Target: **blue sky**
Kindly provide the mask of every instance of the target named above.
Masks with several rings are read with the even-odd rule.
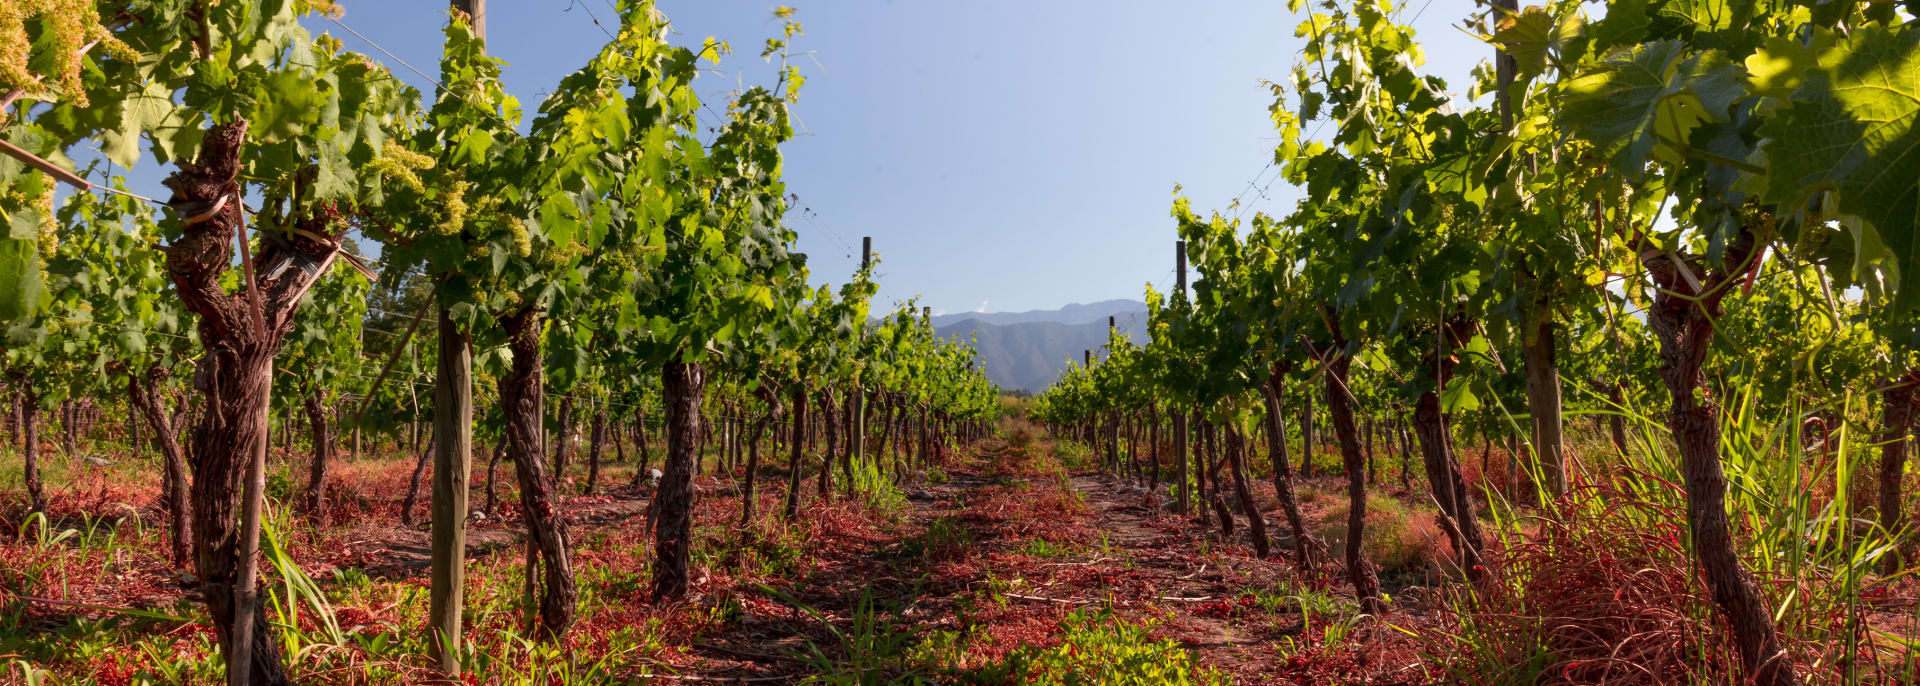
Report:
[[[1174,234],[1168,212],[1176,182],[1203,212],[1245,194],[1252,209],[1284,213],[1299,197],[1268,169],[1274,138],[1267,110],[1273,98],[1260,79],[1284,80],[1300,47],[1292,32],[1300,20],[1279,0],[1161,2],[789,0],[806,32],[794,42],[808,82],[794,111],[804,130],[786,149],[785,179],[801,200],[788,219],[799,232],[816,283],[841,281],[856,267],[861,236],[872,236],[883,261],[876,309],[918,295],[938,312],[1040,309],[1113,298],[1139,298],[1145,283],[1170,288]],[[505,83],[531,112],[552,83],[583,64],[608,38],[594,23],[615,21],[612,0],[493,0],[488,17],[489,51],[509,62]],[[717,112],[730,92],[774,73],[757,55],[764,40],[779,33],[773,3],[756,0],[659,0],[681,43],[696,44],[710,35],[732,44],[736,51],[695,84]],[[344,0],[344,23],[418,69],[435,74],[446,4],[432,0]],[[1415,19],[1429,59],[1423,71],[1444,76],[1455,94],[1465,93],[1467,73],[1492,50],[1453,26],[1475,7],[1461,0],[1415,0],[1402,11]],[[338,35],[348,48],[368,53],[426,93],[432,84],[324,18],[309,17],[308,28]],[[139,177],[160,175],[150,164]]]

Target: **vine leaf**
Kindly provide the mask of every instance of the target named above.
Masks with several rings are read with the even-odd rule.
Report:
[[[1857,216],[1865,222],[1844,222],[1854,233],[1860,251],[1855,263],[1855,276],[1877,268],[1883,271],[1890,291],[1898,288],[1899,265],[1920,262],[1920,244],[1915,235],[1920,226],[1920,118],[1920,33],[1867,26],[1819,54],[1819,68],[1808,75],[1793,102],[1763,126],[1771,169],[1766,198],[1777,203],[1803,203],[1821,191],[1830,191],[1838,214]],[[1909,296],[1903,310],[1917,298]]]
[[[1564,117],[1608,156],[1616,172],[1633,179],[1644,177],[1645,165],[1659,147],[1666,160],[1676,157],[1670,142],[1686,141],[1692,129],[1707,121],[1722,121],[1729,106],[1746,93],[1740,70],[1716,50],[1689,55],[1683,42],[1667,39],[1616,51],[1601,63],[1568,83]]]
[[[35,241],[0,236],[0,321],[13,321],[29,314],[38,300],[42,290],[42,275]]]
[[[1817,68],[1819,52],[1831,46],[1834,35],[1829,31],[1816,29],[1813,33],[1813,44],[1809,45],[1795,38],[1780,36],[1770,37],[1762,47],[1743,61],[1749,73],[1749,83],[1756,94],[1786,98],[1791,96],[1804,82],[1809,72]]]
[[[1584,23],[1578,13],[1568,13],[1562,18],[1557,18],[1542,7],[1530,5],[1491,37],[1491,41],[1515,59],[1518,67],[1518,77],[1515,82],[1517,88],[1522,88],[1545,71],[1551,52],[1558,52],[1581,34]]]

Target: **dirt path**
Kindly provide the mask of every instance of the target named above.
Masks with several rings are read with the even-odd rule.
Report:
[[[877,684],[920,676],[936,683],[991,683],[1011,652],[1058,645],[1068,618],[1103,613],[1112,620],[1152,626],[1155,638],[1172,639],[1192,653],[1196,665],[1210,667],[1241,683],[1340,683],[1356,669],[1377,684],[1413,683],[1386,677],[1380,667],[1361,664],[1382,652],[1351,649],[1360,642],[1329,634],[1353,604],[1330,574],[1306,578],[1282,554],[1255,560],[1247,543],[1244,521],[1229,542],[1151,501],[1147,490],[1103,474],[1068,475],[1049,459],[1051,444],[1043,440],[1017,446],[989,439],[930,479],[907,485],[888,516],[878,516],[863,503],[819,503],[809,477],[806,523],[785,524],[777,503],[785,478],[765,475],[760,525],[745,531],[731,524],[736,515],[713,511],[697,524],[716,557],[696,561],[699,584],[686,602],[659,606],[639,597],[646,617],[663,618],[672,626],[667,651],[633,665],[628,675],[644,682],[646,673],[680,681],[792,683],[829,671]],[[348,549],[369,574],[417,577],[429,566],[427,530],[392,527],[356,534]],[[606,532],[624,536],[641,529],[647,500],[636,493],[570,499],[575,542]],[[469,531],[469,556],[477,558],[521,545],[517,521],[474,521]],[[738,503],[732,484],[702,481],[703,508]]]
[[[1113,579],[1111,605],[1136,605],[1162,621],[1167,634],[1195,652],[1198,664],[1213,666],[1242,683],[1340,683],[1405,684],[1424,683],[1410,648],[1401,635],[1377,624],[1354,623],[1357,610],[1350,591],[1330,567],[1304,572],[1291,562],[1292,538],[1275,512],[1264,513],[1273,551],[1266,559],[1255,558],[1243,515],[1238,514],[1233,538],[1222,540],[1218,530],[1173,513],[1170,507],[1149,500],[1146,490],[1104,473],[1073,476],[1071,486],[1085,497],[1092,523],[1110,541],[1114,559],[1096,563],[1091,569]],[[1409,618],[1394,615],[1388,621],[1405,623]]]

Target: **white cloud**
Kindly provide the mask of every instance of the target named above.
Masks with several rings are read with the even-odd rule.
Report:
[[[987,311],[987,307],[989,303],[989,300],[983,300],[979,307],[972,312],[977,313],[984,313]]]

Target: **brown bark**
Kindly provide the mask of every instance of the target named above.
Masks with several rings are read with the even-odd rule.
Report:
[[[608,431],[611,435],[611,442],[615,451],[615,461],[622,464],[626,464],[628,460],[625,450],[625,429],[621,426],[621,422],[617,419],[612,419]]]
[[[1455,361],[1437,349],[1421,364],[1435,388],[1420,395],[1416,401],[1413,423],[1421,445],[1423,461],[1433,496],[1444,519],[1442,528],[1461,557],[1461,564],[1470,579],[1478,579],[1485,569],[1479,564],[1484,542],[1470,493],[1465,484],[1450,434],[1448,419],[1441,410],[1439,391],[1450,381]],[[1443,324],[1441,332],[1449,343],[1464,343],[1472,328],[1471,321],[1455,317]]]
[[[1281,416],[1283,406],[1279,393],[1285,367],[1276,364],[1274,372],[1262,389],[1266,410],[1267,435],[1276,494],[1293,535],[1296,560],[1302,569],[1312,568],[1312,551],[1316,544],[1306,529],[1293,486],[1293,477],[1286,455],[1286,447]]]
[[[922,469],[929,467],[930,451],[930,444],[928,410],[927,403],[921,403],[919,409],[919,464]]]
[[[838,446],[838,424],[835,398],[832,388],[821,390],[819,403],[825,451],[820,455],[821,467],[818,476],[818,491],[821,497],[831,503],[834,495],[832,471]]]
[[[62,401],[60,410],[62,429],[62,440],[61,445],[63,453],[70,457],[77,455],[78,448],[80,415],[78,404],[70,399]],[[35,478],[35,487],[39,486]]]
[[[175,417],[168,415],[161,402],[158,382],[168,374],[164,368],[153,366],[140,376],[129,373],[128,381],[135,409],[149,425],[154,436],[153,441],[161,452],[164,472],[162,498],[170,525],[171,541],[171,560],[176,568],[184,568],[189,564],[191,536],[190,531],[186,457],[179,439]]]
[[[509,445],[519,481],[522,510],[528,530],[529,553],[539,559],[539,634],[542,639],[556,640],[568,629],[576,615],[577,593],[566,523],[555,507],[554,494],[542,458],[546,456],[543,425],[542,317],[538,309],[528,308],[501,318],[512,357],[512,366],[497,382]],[[528,577],[535,576],[534,565],[528,565]]]
[[[1230,462],[1229,468],[1232,476],[1235,493],[1243,512],[1247,518],[1256,557],[1265,558],[1270,550],[1270,543],[1263,518],[1253,498],[1244,467],[1246,448],[1246,442],[1238,427],[1230,425],[1226,427],[1227,456]]]
[[[1175,469],[1176,511],[1184,515],[1190,511],[1191,492],[1188,473],[1189,434],[1188,427],[1188,415],[1175,408],[1170,410],[1170,418],[1174,452],[1173,459]]]
[[[884,396],[876,396],[879,402],[875,403],[880,411],[880,432],[874,454],[881,459],[891,459],[889,449],[891,440],[894,430],[896,411],[893,404],[887,401]]]
[[[272,362],[292,324],[301,298],[318,273],[300,267],[325,261],[336,247],[308,236],[334,236],[339,229],[325,217],[309,216],[296,219],[298,231],[291,240],[263,242],[246,266],[255,279],[252,287],[232,295],[221,285],[221,276],[233,266],[232,250],[242,221],[241,189],[235,181],[248,125],[243,119],[209,127],[195,162],[183,162],[164,182],[173,192],[170,206],[211,210],[222,197],[231,199],[205,220],[181,227],[181,236],[165,249],[167,270],[185,307],[197,316],[200,342],[206,352],[199,362],[196,386],[205,400],[190,436],[188,454],[192,462],[191,496],[195,555],[208,612],[225,655],[246,657],[229,662],[245,665],[254,686],[276,686],[290,682],[280,662],[279,646],[262,614],[247,610],[259,588],[236,588],[236,581],[250,577],[258,562],[240,555],[252,543],[239,527],[240,495],[258,493],[257,484],[248,484],[249,466],[265,449]],[[308,175],[295,180],[294,193],[303,193]],[[247,648],[237,651],[231,642],[245,635]],[[235,626],[236,616],[250,616],[247,627]],[[246,522],[250,532],[258,523]]]
[[[656,531],[657,560],[654,571],[653,590],[655,602],[680,599],[686,595],[690,580],[688,568],[692,543],[692,519],[695,495],[693,481],[698,466],[695,445],[698,438],[704,371],[699,364],[674,361],[666,364],[662,375],[667,418],[667,454],[663,478],[655,496],[658,523]]]
[[[551,478],[557,490],[565,490],[567,482],[566,467],[570,459],[573,440],[573,415],[574,405],[572,397],[563,397],[559,408],[557,445],[553,446]]]
[[[1160,446],[1160,433],[1161,425],[1158,403],[1149,404],[1148,415],[1148,447],[1150,460],[1149,489],[1157,498],[1161,475]]]
[[[646,467],[650,460],[650,449],[648,433],[641,408],[635,407],[635,419],[638,443],[637,447],[639,454],[639,461],[637,473],[646,471]]]
[[[1878,509],[1882,526],[1889,536],[1894,536],[1901,530],[1903,523],[1901,493],[1908,449],[1916,415],[1916,394],[1920,392],[1920,369],[1914,369],[1901,376],[1889,380],[1889,385],[1883,392],[1883,425]],[[1897,545],[1883,564],[1887,574],[1895,574],[1901,566],[1901,556]]]
[[[1314,394],[1310,389],[1306,392],[1301,394],[1303,398],[1303,404],[1300,423],[1302,436],[1302,455],[1300,459],[1299,471],[1302,478],[1309,478],[1313,476],[1314,431],[1315,427],[1314,418]]]
[[[421,483],[428,467],[434,448],[434,442],[430,436],[426,444],[422,447],[413,470],[411,474],[408,491],[401,508],[401,521],[404,526],[412,527],[415,523],[413,512],[418,505]]]
[[[1564,445],[1563,403],[1556,347],[1556,331],[1551,305],[1542,298],[1526,316],[1528,330],[1524,332],[1524,356],[1528,407],[1537,462],[1546,494],[1555,498],[1565,494],[1569,487],[1567,458]]]
[[[1661,344],[1660,376],[1672,396],[1668,425],[1680,450],[1687,497],[1688,522],[1696,559],[1713,598],[1732,630],[1745,667],[1758,686],[1782,686],[1799,683],[1766,601],[1735,553],[1725,501],[1727,484],[1718,453],[1720,441],[1719,408],[1706,388],[1703,367],[1712,342],[1715,319],[1725,314],[1720,300],[1745,275],[1748,259],[1756,256],[1752,237],[1744,233],[1726,248],[1727,264],[1709,273],[1705,261],[1690,260],[1687,269],[1693,275],[1704,275],[1704,282],[1683,277],[1670,254],[1650,252],[1644,261],[1659,289],[1647,314],[1648,323]]]
[[[841,427],[842,441],[839,455],[842,468],[843,486],[850,495],[855,488],[854,471],[854,457],[856,446],[863,428],[860,424],[860,418],[855,415],[859,405],[860,391],[856,388],[848,390],[844,398],[836,408],[841,418]]]
[[[599,411],[595,413],[589,436],[589,471],[584,492],[590,495],[596,492],[600,471],[603,444],[605,440],[607,427],[607,419],[605,411]]]
[[[1130,478],[1136,482],[1143,481],[1144,474],[1141,468],[1138,451],[1140,427],[1136,417],[1130,412],[1125,425],[1127,461],[1127,466]]]
[[[507,451],[508,443],[507,437],[502,435],[498,441],[489,463],[487,474],[487,503],[484,510],[489,516],[497,512],[497,466]]]
[[[808,396],[804,383],[796,381],[791,392],[791,399],[793,406],[793,414],[791,422],[791,440],[789,444],[788,486],[784,510],[785,518],[789,521],[797,520],[801,486],[801,468],[804,459],[803,452],[807,424],[806,407]]]
[[[1225,461],[1218,438],[1219,428],[1210,422],[1202,423],[1207,468],[1204,472],[1207,480],[1207,494],[1208,500],[1218,518],[1223,537],[1229,540],[1232,538],[1234,521],[1224,496],[1219,473]]]
[[[23,442],[22,448],[24,485],[28,496],[30,514],[47,515],[47,504],[39,471],[39,396],[24,382],[20,394]]]
[[[1365,423],[1365,429],[1363,433],[1364,441],[1364,450],[1366,465],[1367,480],[1369,484],[1378,484],[1374,447],[1375,425],[1371,419]]]
[[[755,492],[758,472],[761,439],[768,425],[778,417],[782,410],[778,392],[771,384],[763,382],[754,392],[766,405],[767,409],[753,424],[746,444],[747,460],[742,496],[742,516],[740,524],[744,527],[752,523],[757,505]]]
[[[1419,443],[1432,495],[1446,521],[1441,524],[1451,543],[1461,556],[1461,564],[1471,579],[1483,573],[1479,560],[1484,543],[1467,489],[1449,439],[1447,421],[1441,410],[1438,392],[1426,391],[1416,401],[1413,424]]]
[[[308,481],[304,499],[307,516],[316,523],[325,525],[327,518],[325,490],[333,454],[329,423],[325,407],[317,390],[309,389],[303,399],[304,408],[308,416],[311,431],[312,451]]]
[[[1361,604],[1361,612],[1378,617],[1385,612],[1376,575],[1364,552],[1363,541],[1367,506],[1363,456],[1352,411],[1349,385],[1351,358],[1345,354],[1346,342],[1333,315],[1329,312],[1332,328],[1333,344],[1327,351],[1325,382],[1328,412],[1347,474],[1350,507],[1346,547],[1346,563],[1349,579]]]

